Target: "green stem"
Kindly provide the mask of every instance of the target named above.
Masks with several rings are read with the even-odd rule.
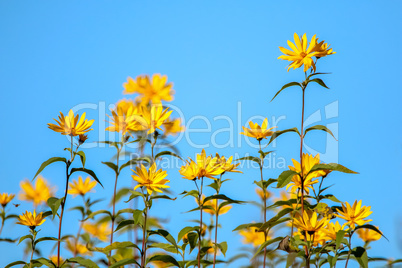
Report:
[[[33,256],[35,249],[35,243],[37,232],[34,230],[32,230],[33,237],[32,242],[32,250],[30,260],[30,264],[29,268],[32,268],[32,262]]]
[[[214,268],[215,268],[217,251],[217,245],[218,227],[219,207],[219,201],[220,200],[216,199],[215,218],[216,216],[215,227],[215,237],[214,250],[213,267]],[[217,181],[217,194],[219,194],[221,185],[221,181],[222,177],[223,174],[222,173]]]
[[[352,234],[349,230],[349,241],[348,245],[349,249],[348,254],[346,261],[345,268],[347,268],[349,259],[351,254],[351,240]],[[349,229],[350,231],[350,228]]]
[[[201,177],[201,182],[200,189],[198,197],[198,199],[200,206],[200,222],[199,233],[198,250],[197,260],[198,266],[196,267],[201,268],[200,264],[201,258],[201,248],[202,232],[203,212],[203,206],[201,198],[202,198],[203,182],[203,177]]]
[[[146,262],[146,253],[147,247],[146,249],[147,237],[146,231],[147,229],[147,225],[148,211],[149,195],[147,191],[146,197],[144,200],[145,206],[144,217],[143,236],[142,242],[141,261],[141,268],[145,268]]]
[[[259,140],[259,145],[260,157],[261,161],[260,168],[261,184],[263,189],[263,216],[264,224],[266,221],[266,215],[267,199],[266,188],[264,187],[263,174],[264,157],[263,154],[261,147],[261,140]],[[268,249],[264,248],[264,252],[263,265],[264,268],[266,267],[266,256],[267,250]],[[264,243],[267,239],[267,233],[268,232],[264,231]]]
[[[119,174],[119,164],[120,152],[124,144],[119,148],[117,148],[117,155],[116,164],[117,170],[114,172],[116,173],[115,180],[113,197],[112,208],[112,219],[111,217],[112,224],[111,228],[110,245],[113,243],[113,237],[114,231],[113,233],[115,221],[115,207],[116,199],[117,185]],[[112,249],[109,254],[109,256],[112,256]],[[110,266],[110,257],[109,259],[108,266]]]

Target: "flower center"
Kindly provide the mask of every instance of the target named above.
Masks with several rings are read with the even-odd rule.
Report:
[[[300,56],[304,58],[304,57],[308,56],[307,55],[304,51],[300,53]]]

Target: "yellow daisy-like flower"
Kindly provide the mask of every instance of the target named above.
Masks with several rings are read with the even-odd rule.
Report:
[[[307,233],[307,241],[311,243],[312,241],[312,245],[315,247],[319,245],[318,244],[324,245],[327,240],[327,237],[325,231],[324,233],[324,229],[320,229],[312,234]],[[294,237],[298,235],[302,240],[306,240],[304,234],[306,233],[302,230],[298,230],[300,231],[294,233]]]
[[[198,176],[198,167],[196,163],[191,159],[187,160],[186,161],[186,165],[181,166],[179,172],[185,179],[192,180],[196,179]]]
[[[292,160],[294,167],[290,166],[289,165],[289,169],[303,174],[304,180],[304,190],[308,195],[309,189],[313,189],[312,185],[318,183],[318,180],[312,180],[315,178],[325,176],[328,172],[321,170],[316,171],[309,173],[313,166],[320,163],[320,157],[318,153],[315,157],[311,155],[303,153],[302,160],[303,167],[301,169],[300,163],[294,159]],[[301,189],[301,179],[299,175],[294,175],[291,182],[287,185],[286,189],[291,187],[290,191],[293,193],[297,193],[297,189]]]
[[[241,163],[236,164],[232,164],[233,158],[233,156],[230,156],[227,160],[223,155],[221,158],[217,152],[216,156],[217,160],[217,164],[219,164],[221,165],[221,169],[223,169],[223,172],[232,172],[243,173],[239,170],[237,170],[237,168],[240,164]]]
[[[345,204],[342,204],[342,211],[338,209],[337,208],[337,212],[340,214],[335,216],[343,219],[347,221],[344,225],[350,225],[351,228],[355,228],[356,225],[363,225],[368,222],[372,221],[371,219],[369,220],[365,220],[368,216],[372,214],[372,211],[370,211],[371,207],[362,206],[362,201],[361,199],[358,203],[357,199],[353,204],[352,208],[349,203],[345,201]]]
[[[58,267],[59,265],[58,261],[58,257],[55,255],[53,255],[49,257],[50,261]],[[60,264],[63,264],[64,263],[64,259],[61,257],[60,258]]]
[[[79,180],[73,180],[73,182],[69,183],[70,190],[69,188],[68,193],[68,194],[75,195],[84,195],[89,192],[95,187],[97,183],[95,180],[90,180],[92,179],[88,176],[84,181],[80,175],[78,179]]]
[[[185,131],[185,126],[181,125],[181,121],[180,118],[179,118],[172,120],[171,120],[168,118],[163,124],[164,131],[164,135],[166,136],[170,135],[175,136],[179,133]]]
[[[361,239],[366,243],[373,241],[376,241],[380,239],[382,235],[379,233],[373,230],[366,228],[360,228],[362,229],[358,229],[356,232]],[[376,226],[377,228],[378,230],[378,226]]]
[[[34,203],[34,206],[37,206],[41,204],[46,203],[49,198],[53,196],[54,192],[54,190],[49,186],[47,182],[43,177],[39,175],[36,180],[35,185],[35,186],[32,185],[30,181],[27,180],[20,183],[20,186],[22,190],[19,195],[19,199],[29,201]]]
[[[318,38],[316,41],[316,45],[314,49],[316,52],[316,57],[319,58],[329,55],[336,54],[336,52],[334,52],[332,48],[329,48],[330,45],[329,45],[323,41],[322,41],[318,43]]]
[[[94,121],[95,120],[89,120],[85,119],[85,117],[86,113],[84,112],[80,119],[78,113],[75,117],[72,110],[71,109],[66,117],[60,112],[60,116],[58,116],[59,120],[54,119],[57,123],[59,125],[48,123],[48,128],[52,129],[54,131],[59,132],[63,135],[78,136],[76,135],[84,134],[93,129],[89,128],[91,127]]]
[[[91,251],[89,251],[87,247],[83,244],[79,242],[76,243],[73,239],[68,239],[66,242],[66,249],[70,251],[73,255],[80,255],[85,256],[83,255],[91,256],[93,255]]]
[[[201,153],[196,155],[196,161],[190,160],[186,161],[186,165],[182,166],[179,172],[186,179],[192,180],[196,178],[207,177],[213,179],[217,179],[213,176],[221,175],[224,171],[217,157],[212,158],[212,156],[207,157],[204,148]]]
[[[168,107],[164,110],[163,111],[163,106],[160,104],[155,104],[157,105],[152,105],[150,111],[147,106],[142,106],[142,115],[145,120],[146,124],[146,129],[148,129],[148,134],[154,133],[157,129],[163,131],[161,128],[162,124],[167,120],[172,112],[173,111],[168,111]]]
[[[323,229],[323,232],[325,232],[327,238],[325,239],[332,241],[336,241],[336,235],[338,231],[343,230],[344,230],[344,226],[340,225],[338,221],[337,220],[335,224],[331,222],[327,225],[325,229]],[[346,237],[348,237],[348,234],[345,234]]]
[[[124,89],[123,94],[130,94],[137,93],[140,95],[139,98],[143,104],[147,104],[150,102],[155,103],[159,103],[162,101],[172,101],[174,93],[173,87],[173,83],[167,83],[167,75],[153,74],[152,79],[147,75],[142,75],[138,76],[135,80],[130,77],[129,76],[127,82],[123,84]]]
[[[262,123],[261,128],[257,123],[253,123],[251,120],[249,123],[250,128],[242,127],[244,132],[239,133],[241,134],[250,137],[255,138],[259,141],[263,140],[261,139],[265,139],[269,136],[272,136],[275,132],[271,130],[277,127],[266,128],[268,127],[268,122],[267,118],[265,118]]]
[[[243,238],[242,243],[245,244],[251,244],[255,247],[257,247],[261,245],[261,244],[265,242],[264,232],[257,232],[258,228],[254,227],[247,228],[249,229],[239,231],[239,234],[244,237]],[[269,240],[272,238],[269,236],[267,236],[267,240]]]
[[[314,35],[309,44],[305,33],[301,38],[294,32],[294,43],[288,40],[287,42],[289,46],[292,50],[287,49],[283,47],[278,48],[286,55],[282,55],[277,59],[281,59],[293,62],[288,66],[288,72],[290,68],[296,69],[304,65],[304,72],[305,72],[312,67],[315,73],[316,68],[313,57],[319,54],[315,51],[316,45],[316,36]]]
[[[264,199],[264,195],[265,197],[265,199],[269,199],[271,197],[272,193],[268,190],[265,191],[265,195],[264,192],[261,188],[257,187],[255,190],[258,196],[262,199]]]
[[[147,124],[143,117],[142,117],[140,113],[140,109],[132,102],[126,100],[122,100],[116,104],[116,109],[111,111],[112,116],[107,115],[110,119],[110,126],[106,128],[106,131],[115,132],[121,132],[123,136],[130,131],[137,131],[146,129]]]
[[[26,211],[23,215],[19,215],[19,216],[17,224],[19,224],[27,226],[33,229],[37,226],[38,226],[44,223],[45,221],[44,217],[43,219],[43,214],[42,212],[37,215],[35,210],[32,212],[34,213]]]
[[[3,207],[7,207],[5,206],[16,196],[13,194],[4,193],[0,194],[0,203]]]
[[[323,228],[330,222],[327,218],[318,219],[318,214],[315,212],[311,211],[307,211],[305,210],[302,216],[299,212],[294,219],[294,226],[306,232],[311,235]]]
[[[111,233],[111,230],[108,223],[107,222],[99,224],[94,224],[86,222],[86,223],[83,224],[82,228],[88,233],[94,237],[98,238],[100,240],[105,242],[108,241],[108,237]]]
[[[164,179],[167,175],[166,171],[164,171],[161,169],[157,170],[156,165],[154,162],[147,172],[145,165],[144,167],[141,163],[141,167],[136,167],[136,171],[132,170],[133,171],[135,175],[131,175],[133,179],[138,182],[138,186],[137,184],[134,189],[135,190],[140,187],[145,186],[147,189],[148,194],[152,194],[153,191],[162,193],[163,192],[159,189],[162,188],[170,188],[170,186],[166,185],[165,184],[171,181]]]
[[[201,203],[202,202],[204,207],[207,206],[211,208],[204,208],[203,211],[209,214],[214,215],[215,215],[216,211],[219,207],[218,199],[214,199],[204,202],[205,196],[204,194],[201,199]],[[228,212],[232,207],[232,205],[225,205],[219,209],[219,215],[222,215]],[[198,201],[196,198],[196,202],[198,203]]]

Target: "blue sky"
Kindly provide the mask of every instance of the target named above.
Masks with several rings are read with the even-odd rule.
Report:
[[[99,111],[122,98],[123,83],[130,76],[158,73],[166,74],[173,83],[176,94],[173,103],[185,115],[186,123],[195,116],[205,116],[211,123],[211,131],[190,134],[190,139],[198,144],[211,143],[205,147],[208,154],[241,155],[256,152],[237,133],[250,117],[259,116],[277,119],[279,129],[300,127],[301,93],[293,87],[285,91],[272,102],[268,102],[283,84],[303,79],[302,69],[286,71],[287,62],[276,59],[281,54],[277,46],[284,46],[294,33],[313,35],[328,42],[337,54],[323,59],[318,64],[318,71],[333,73],[323,77],[330,90],[311,85],[306,95],[306,115],[311,116],[311,122],[324,124],[336,129],[339,142],[328,141],[324,133],[314,133],[305,140],[309,150],[318,151],[361,174],[357,175],[332,174],[327,184],[335,184],[331,191],[341,200],[351,202],[362,199],[364,204],[372,207],[372,223],[379,226],[390,241],[383,239],[373,244],[369,256],[402,257],[401,164],[401,66],[401,2],[355,1],[340,1],[325,5],[320,1],[282,3],[230,1],[84,1],[54,2],[0,1],[0,103],[3,111],[0,116],[2,123],[0,165],[1,192],[19,192],[19,182],[26,178],[32,178],[40,164],[48,158],[65,154],[63,148],[69,146],[66,138],[48,129],[47,124],[61,111],[66,114],[71,107],[83,108],[89,118],[95,119],[92,141],[97,141],[105,122],[99,116]],[[258,221],[258,211],[250,209],[250,205],[241,205],[222,217],[221,238],[230,242],[233,251],[240,246],[240,238],[230,231],[246,219]],[[112,195],[113,174],[99,162],[112,158],[113,150],[102,148],[90,148],[85,151],[88,158],[87,166],[94,169],[106,187],[97,187],[97,194],[107,197]],[[252,181],[259,178],[257,170],[244,168],[242,174],[235,174],[222,192],[232,197],[242,200],[256,200]],[[181,213],[192,208],[190,202],[179,198],[174,204],[164,201],[157,204],[153,213],[170,219],[169,227],[173,233],[185,226],[183,222],[197,216]],[[298,137],[290,134],[277,139],[275,156],[291,166],[291,159],[298,156]],[[212,147],[211,134],[231,124],[217,116],[232,118],[235,130],[233,146],[218,148]],[[43,176],[58,187],[57,195],[61,197],[63,190],[63,166],[55,164],[43,172]],[[172,189],[177,194],[194,186],[188,181],[181,179],[177,169],[168,170]],[[0,258],[0,266],[21,258],[21,246],[0,243],[0,252],[8,252],[8,258]],[[191,146],[184,138],[178,144],[182,157],[193,156],[202,149]],[[27,230],[20,226],[7,225],[2,236],[8,232],[14,236]],[[265,170],[266,177],[277,177],[285,168],[279,167]],[[218,144],[225,144],[230,137],[226,131],[215,135]],[[188,129],[208,128],[201,119],[193,121]],[[130,172],[126,172],[118,186],[131,186]],[[32,207],[23,201],[21,207],[12,211],[18,214]],[[65,232],[75,232],[76,226],[65,226]],[[49,221],[49,236],[55,227]],[[321,116],[320,122],[316,117],[319,112]]]

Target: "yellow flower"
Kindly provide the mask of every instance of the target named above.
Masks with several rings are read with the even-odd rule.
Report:
[[[202,154],[197,154],[195,163],[193,160],[186,161],[186,165],[181,167],[180,171],[179,171],[183,178],[187,179],[192,180],[196,178],[207,177],[212,179],[216,179],[212,176],[221,175],[224,171],[221,164],[219,163],[219,159],[216,157],[212,158],[212,156],[207,157],[204,148],[201,153]]]
[[[316,36],[314,35],[311,40],[309,44],[305,33],[301,39],[295,32],[294,37],[295,44],[288,40],[287,42],[289,46],[292,50],[281,47],[278,48],[286,55],[282,55],[277,59],[281,59],[293,62],[288,66],[288,72],[290,68],[296,69],[304,65],[304,72],[305,72],[312,67],[315,73],[316,68],[313,57],[319,54],[315,51],[316,45]]]
[[[257,187],[255,190],[258,196],[262,199],[264,199],[264,195],[265,197],[265,199],[269,199],[271,195],[272,195],[270,191],[266,190],[265,192],[265,196],[264,193],[264,192],[261,188]]]
[[[318,38],[316,41],[316,45],[314,50],[317,52],[316,57],[319,58],[329,55],[335,54],[337,52],[334,52],[332,48],[329,48],[330,45],[329,45],[323,41],[322,41],[318,43]]]
[[[313,166],[320,163],[320,157],[318,153],[315,157],[311,155],[304,153],[303,152],[302,161],[303,166],[301,170],[300,163],[294,159],[292,160],[294,167],[290,166],[289,165],[289,169],[303,174],[304,180],[304,190],[308,195],[309,189],[313,189],[312,185],[318,183],[318,180],[312,180],[315,178],[325,176],[328,172],[321,170],[316,171],[309,173]],[[292,178],[292,182],[289,183],[286,188],[287,189],[291,186],[291,192],[296,194],[297,189],[301,189],[301,179],[299,175],[294,175]]]
[[[157,105],[152,105],[150,111],[147,106],[142,106],[142,115],[145,120],[146,124],[146,129],[148,129],[148,134],[154,133],[158,128],[162,131],[161,127],[163,123],[167,120],[172,112],[173,111],[168,111],[167,107],[164,111],[161,104],[155,104]]]
[[[138,76],[135,80],[130,77],[129,76],[127,82],[123,84],[124,89],[123,94],[130,94],[137,93],[140,95],[139,98],[144,104],[148,104],[150,102],[155,103],[159,103],[162,101],[172,101],[174,92],[172,83],[167,83],[167,75],[153,74],[152,81],[148,75],[144,75]]]
[[[219,207],[218,199],[214,199],[204,202],[205,196],[204,194],[201,199],[201,203],[202,202],[204,207],[207,206],[211,208],[204,208],[203,211],[209,214],[214,215],[215,215],[216,211]],[[225,205],[219,209],[219,215],[222,215],[228,212],[232,207],[232,205]],[[198,204],[197,198],[196,201]]]
[[[261,244],[265,242],[264,233],[265,232],[257,232],[258,228],[254,227],[251,227],[246,230],[243,230],[239,231],[239,234],[244,237],[243,238],[242,243],[245,244],[253,244],[254,247],[260,246]],[[268,235],[266,240],[270,240],[271,239]]]
[[[4,207],[16,196],[13,194],[3,193],[1,194],[0,195],[0,204]]]
[[[143,117],[140,114],[140,109],[131,102],[126,100],[122,100],[116,104],[116,109],[111,111],[112,117],[108,115],[110,119],[110,126],[106,128],[106,131],[115,132],[121,132],[123,136],[130,131],[137,131],[146,129],[147,124]]]
[[[365,220],[365,218],[372,214],[372,211],[370,211],[371,207],[369,205],[368,207],[364,206],[362,208],[362,201],[361,199],[358,203],[357,200],[356,200],[351,208],[350,204],[347,202],[344,203],[346,204],[342,204],[342,210],[341,212],[338,208],[337,210],[339,214],[340,215],[335,215],[338,217],[343,219],[347,221],[344,225],[350,225],[351,228],[355,228],[355,225],[363,225],[368,222],[373,221],[371,220]]]
[[[316,247],[319,244],[324,245],[327,240],[327,237],[325,232],[323,230],[325,229],[321,229],[311,234],[307,233],[307,241],[311,242],[309,243],[313,242],[313,244],[312,245]],[[295,236],[299,235],[300,239],[305,240],[305,231],[301,230],[298,230],[298,232],[295,232],[294,235]]]
[[[338,231],[343,230],[344,230],[344,226],[341,226],[337,220],[335,224],[331,222],[327,225],[325,229],[322,230],[326,233],[327,239],[327,240],[336,241],[336,235]],[[348,234],[344,235],[347,237],[348,237]]]
[[[107,222],[99,224],[96,224],[88,223],[87,222],[83,224],[83,229],[88,233],[94,237],[98,238],[100,240],[105,242],[108,241],[108,237],[111,233],[111,228],[110,230],[109,225]]]
[[[382,235],[373,230],[366,228],[361,228],[356,231],[359,237],[366,243],[373,241],[376,241],[380,239]],[[376,226],[377,228],[378,230],[378,226]]]
[[[268,129],[268,122],[267,118],[265,118],[262,123],[261,127],[256,123],[254,123],[250,121],[249,124],[250,128],[242,127],[244,132],[239,133],[241,134],[250,137],[255,138],[259,141],[273,135],[274,131],[270,131],[275,128],[277,127],[272,127]]]
[[[68,239],[66,243],[66,247],[72,254],[77,255],[83,255],[92,256],[92,252],[88,250],[87,246],[78,242],[77,243],[72,239]]]
[[[37,226],[41,225],[46,220],[43,218],[43,214],[42,212],[37,215],[35,209],[32,214],[32,212],[25,211],[27,212],[22,215],[19,215],[19,216],[17,224],[19,224],[27,226],[33,229]]]
[[[196,179],[198,176],[198,167],[196,163],[191,159],[190,160],[186,160],[186,165],[182,166],[181,167],[179,171],[179,172],[185,179],[192,180]]]
[[[164,127],[164,135],[166,136],[171,135],[176,136],[177,134],[182,132],[185,131],[185,128],[182,124],[181,126],[181,122],[180,118],[179,118],[172,120],[168,119],[164,122],[162,126]]]
[[[54,192],[47,183],[47,182],[43,177],[39,175],[35,183],[35,187],[28,181],[27,180],[20,183],[20,187],[22,188],[22,192],[20,192],[19,197],[20,200],[24,200],[28,201],[33,202],[35,206],[39,205],[43,203],[46,203],[49,198],[53,196]]]
[[[68,190],[68,194],[75,195],[84,195],[89,192],[96,186],[97,182],[93,180],[92,182],[89,176],[83,181],[82,177],[80,175],[78,179],[79,180],[73,180],[73,182],[69,183],[70,189]]]
[[[154,162],[147,172],[147,170],[144,165],[141,164],[141,167],[136,167],[136,171],[132,170],[133,171],[135,175],[131,175],[133,179],[138,182],[138,185],[133,189],[135,190],[139,187],[145,186],[146,187],[149,194],[150,194],[154,191],[162,193],[162,191],[158,188],[170,188],[170,186],[166,185],[165,184],[171,181],[164,179],[167,175],[166,171],[161,170],[163,169],[156,170],[156,165]]]
[[[294,219],[294,226],[302,230],[307,232],[308,234],[312,235],[316,232],[328,225],[329,220],[325,218],[323,218],[320,220],[318,220],[318,214],[315,212],[311,211],[307,211],[305,210],[302,216],[299,212]]]
[[[227,159],[224,156],[220,157],[219,154],[216,154],[217,162],[217,164],[221,165],[221,170],[222,168],[223,172],[233,172],[242,173],[241,171],[237,170],[237,168],[240,164],[241,163],[236,164],[232,164],[232,162],[233,156],[232,156]]]
[[[89,132],[94,120],[89,120],[85,119],[85,117],[86,113],[84,112],[79,120],[79,114],[76,115],[76,117],[71,109],[66,117],[60,112],[60,116],[58,116],[59,120],[54,119],[57,123],[59,125],[48,123],[48,127],[54,131],[59,132],[63,135],[66,135],[75,136]]]
[[[58,257],[55,255],[50,256],[49,258],[52,263],[56,265],[56,267],[59,266],[58,263]],[[64,262],[65,261],[61,258],[63,257],[60,257],[60,264],[63,264]]]

